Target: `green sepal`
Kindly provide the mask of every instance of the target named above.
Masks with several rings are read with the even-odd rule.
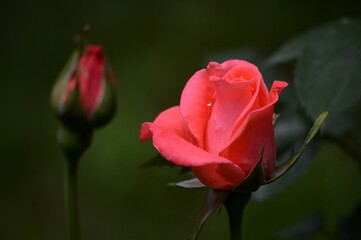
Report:
[[[194,179],[191,179],[175,183],[170,183],[167,185],[172,187],[174,186],[184,188],[201,188],[206,186],[197,178],[192,178]]]
[[[62,107],[63,103],[62,103],[64,92],[66,91],[69,82],[76,69],[80,56],[80,52],[76,49],[71,55],[67,62],[58,76],[57,76],[55,84],[52,90],[51,97],[51,105],[54,110],[58,116],[62,111]]]
[[[80,56],[80,52],[77,48],[72,54],[65,66],[59,75],[53,89],[51,96],[51,104],[57,116],[61,121],[69,130],[74,131],[86,131],[89,127],[89,125],[86,114],[83,109],[81,103],[81,98],[78,84],[76,81],[74,89],[68,89],[69,82],[75,73]],[[67,96],[65,99],[64,95],[67,91]]]
[[[91,143],[92,139],[93,133],[91,129],[89,129],[82,131],[72,131],[68,128],[61,125],[58,130],[57,135],[57,141],[60,147],[64,154],[70,161],[73,159],[78,160],[81,156],[89,147]]]
[[[190,239],[192,240],[196,240],[201,230],[203,225],[209,216],[218,208],[222,206],[222,205],[231,193],[231,191],[219,190],[214,189],[210,189],[204,202],[200,217],[197,223],[194,231]]]
[[[303,144],[296,154],[293,152],[288,160],[275,168],[275,169],[272,173],[269,179],[267,179],[265,184],[268,184],[276,180],[285,174],[296,162],[307,147],[310,142],[315,136],[321,127],[321,126],[327,117],[328,113],[329,112],[325,112],[321,114],[320,114],[318,118],[315,120],[314,124],[308,133],[308,134]]]
[[[87,131],[90,127],[85,111],[84,111],[82,106],[80,93],[78,84],[76,84],[76,87],[70,91],[69,90],[68,96],[66,100],[63,104],[61,111],[59,111],[58,116],[59,118],[66,127],[73,131],[77,131],[81,132],[83,131]]]
[[[264,149],[264,145],[261,151],[260,157],[257,163],[249,174],[242,183],[233,189],[233,191],[240,193],[247,193],[256,191],[259,187],[265,183],[264,168],[263,170],[262,161]]]
[[[234,192],[243,193],[247,193],[256,191],[261,185],[264,185],[265,181],[264,172],[262,164],[262,158],[261,158],[250,173],[242,183],[233,189]]]

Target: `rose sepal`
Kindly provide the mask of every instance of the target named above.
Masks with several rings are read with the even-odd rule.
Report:
[[[167,185],[172,187],[174,186],[184,188],[200,188],[207,187],[197,178],[193,178],[188,180],[178,182],[176,183],[170,183]]]
[[[233,189],[234,192],[241,193],[250,193],[256,191],[260,186],[265,184],[265,180],[264,171],[262,164],[262,160],[264,147],[263,146],[260,157],[257,163],[249,174],[242,183]]]
[[[230,195],[233,192],[226,190],[222,190],[210,189],[203,204],[203,205],[200,216],[197,223],[192,235],[189,240],[196,240],[203,226],[203,225],[209,216],[218,208],[222,206],[222,205]]]
[[[76,80],[74,88],[69,88],[69,82],[72,76],[76,70],[81,55],[81,51],[79,49],[75,49],[66,64],[58,76],[55,84],[51,94],[51,105],[54,110],[56,115],[60,120],[69,130],[82,132],[90,127],[86,115],[84,112],[81,103],[81,98],[79,90],[79,85]],[[65,97],[64,95],[65,91],[67,93]]]
[[[73,131],[68,128],[61,125],[60,126],[57,133],[57,141],[60,147],[67,158],[68,159],[74,159],[78,160],[81,156],[89,147],[92,141],[93,133],[94,132],[90,129],[85,129],[82,131]]]
[[[315,136],[317,134],[328,115],[328,112],[324,112],[318,116],[308,134],[303,144],[297,152],[293,152],[288,160],[275,168],[270,177],[266,180],[265,184],[268,184],[273,182],[282,176],[289,170],[292,168],[307,147],[310,142]]]
[[[52,90],[51,97],[51,105],[52,107],[55,111],[57,115],[60,115],[63,110],[63,106],[62,102],[63,98],[63,95],[66,90],[67,89],[69,80],[77,67],[78,62],[80,57],[80,51],[77,49],[73,51],[73,52],[60,73],[59,74],[56,79],[56,82]]]

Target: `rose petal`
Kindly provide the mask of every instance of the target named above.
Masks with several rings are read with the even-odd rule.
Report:
[[[199,180],[205,185],[215,189],[228,189],[230,190],[237,186],[244,180],[246,175],[242,169],[232,164],[210,164],[205,166],[197,167],[193,167],[192,170]]]
[[[231,59],[220,64],[216,62],[210,62],[207,67],[207,70],[210,76],[215,76],[221,78],[223,78],[227,72],[236,67],[241,65],[250,64],[250,63],[243,60]]]
[[[197,140],[200,147],[203,148],[204,142],[204,134],[211,109],[210,106],[213,100],[213,96],[214,92],[213,85],[209,81],[209,76],[206,70],[200,70],[193,75],[187,83],[182,93],[181,97],[180,106],[180,110],[186,123],[186,124]]]
[[[259,91],[255,99],[251,100],[254,102],[249,107],[247,110],[248,113],[245,113],[239,117],[233,129],[231,138],[229,139],[229,143],[233,142],[236,138],[238,138],[246,126],[247,121],[246,118],[248,118],[251,112],[269,105],[274,105],[278,100],[278,96],[280,92],[281,94],[282,89],[286,87],[288,83],[281,81],[275,81],[272,86],[271,91],[270,90],[269,94],[266,86],[263,80],[261,80],[260,85]]]
[[[231,160],[241,168],[248,174],[260,158],[263,146],[264,148],[263,153],[262,164],[265,172],[265,176],[269,176],[270,172],[273,170],[276,158],[276,155],[272,122],[273,110],[274,105],[270,105],[266,107],[255,111],[250,114],[243,132],[239,136],[230,146],[221,153],[221,156]]]
[[[102,51],[102,47],[98,45],[89,45],[86,49],[84,55],[80,59],[78,65],[78,75],[81,97],[83,107],[89,117],[93,113],[96,108],[102,93],[104,81],[104,77],[103,76],[104,72],[105,62]]]
[[[288,83],[283,81],[274,81],[271,88],[270,95],[270,101],[278,101],[279,95],[282,91],[284,88],[288,86]]]
[[[265,99],[262,101],[267,102],[268,98],[268,92],[266,87],[262,85],[262,91],[260,91],[261,82],[263,83],[262,77],[257,67],[252,64],[243,62],[243,65],[235,67],[224,76],[224,79],[213,77],[212,81],[215,86],[216,98],[207,128],[206,143],[206,150],[217,155],[222,150],[229,145],[229,140],[234,130],[245,118],[253,106],[257,108],[260,102],[258,99]]]
[[[153,123],[143,123],[141,130],[141,140],[145,140],[152,136],[154,146],[164,158],[179,166],[191,167],[200,166],[211,164],[219,164],[224,163],[234,165],[229,160],[209,153],[196,146],[196,142],[186,125],[183,119],[178,106],[168,109],[160,114]]]
[[[273,113],[275,104],[278,100],[278,95],[287,84],[288,83],[277,81],[273,85],[269,95],[272,101],[267,105],[250,113],[248,119],[245,120],[243,125],[240,133],[236,134],[237,138],[232,141],[231,145],[222,152],[220,155],[230,160],[239,166],[248,174],[257,162],[260,157],[262,148],[264,147],[262,162],[266,179],[271,173],[275,167],[276,157],[276,149],[274,137],[274,132],[272,123],[273,117]]]
[[[211,115],[209,119],[206,134],[206,142],[205,149],[212,153],[217,154],[228,144],[231,133],[237,119],[242,113],[249,103],[249,99],[251,99],[253,94],[251,89],[254,84],[254,81],[237,83],[230,83],[221,79],[214,83],[217,97],[215,101]]]

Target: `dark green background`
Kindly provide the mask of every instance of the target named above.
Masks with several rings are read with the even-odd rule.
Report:
[[[0,147],[0,239],[11,239],[58,240],[67,239],[63,202],[63,158],[55,143],[55,134],[58,124],[52,113],[48,103],[50,91],[56,77],[73,49],[72,37],[88,22],[91,26],[90,41],[104,45],[118,80],[119,103],[117,115],[113,122],[97,132],[91,148],[83,157],[79,171],[79,201],[83,240],[132,239],[186,239],[193,230],[205,194],[204,190],[168,189],[165,184],[187,178],[168,168],[140,169],[141,164],[156,154],[150,142],[142,143],[137,139],[141,122],[152,120],[161,111],[178,103],[180,94],[186,82],[195,71],[206,66],[211,56],[224,51],[253,47],[269,55],[291,37],[319,24],[344,17],[359,17],[361,6],[360,1],[206,1],[184,0],[142,1],[136,0],[118,1],[114,0],[100,1],[56,1],[35,0],[31,1],[6,1],[1,3],[1,42]],[[361,198],[361,194],[358,188],[361,178],[356,164],[334,145],[325,143],[313,164],[305,176],[283,192],[263,203],[252,203],[246,208],[244,232],[246,239],[270,239],[274,233],[295,223],[315,211],[322,211],[327,215],[326,228],[333,229],[339,219],[349,212]],[[228,225],[224,208],[217,217],[215,213],[206,224],[199,239],[228,239]]]

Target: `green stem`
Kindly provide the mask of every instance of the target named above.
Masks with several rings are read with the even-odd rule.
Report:
[[[78,219],[77,198],[77,171],[78,159],[71,158],[67,158],[65,162],[65,206],[67,215],[69,232],[70,234],[70,240],[80,240],[79,225]]]
[[[245,207],[249,201],[250,197],[251,197],[251,193],[240,193],[232,192],[231,194],[224,203],[225,206],[228,214],[229,220],[230,230],[230,234],[231,240],[242,240],[242,224],[243,214]]]

